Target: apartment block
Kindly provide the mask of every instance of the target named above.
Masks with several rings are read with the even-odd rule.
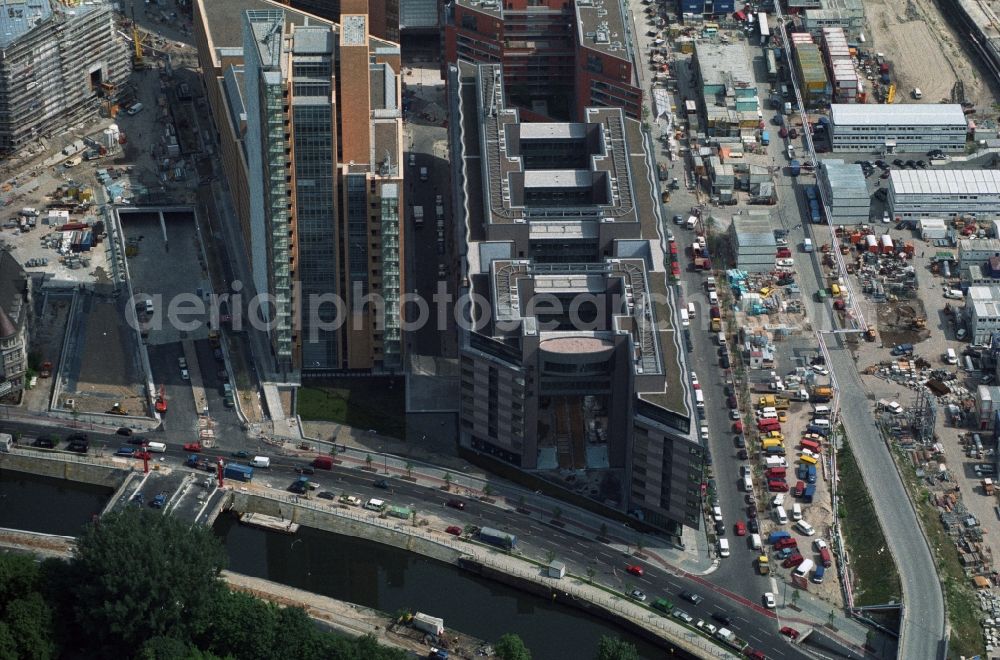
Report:
[[[513,468],[545,478],[571,490],[558,476],[566,471],[586,471],[600,495],[594,499],[637,514],[642,520],[677,534],[680,525],[699,526],[699,486],[705,452],[689,418],[690,402],[673,325],[674,312],[656,226],[657,213],[650,188],[650,172],[639,123],[626,117],[621,109],[587,108],[580,123],[521,122],[520,111],[507,105],[501,66],[461,62],[450,67],[448,85],[452,127],[452,162],[457,164],[453,207],[468,228],[464,274],[469,293],[484,302],[469,310],[471,325],[460,338],[460,444],[467,456],[489,467]]]
[[[201,0],[195,7],[196,36],[209,98],[256,292],[269,294],[268,318],[275,370],[286,383],[305,376],[352,370],[392,373],[403,366],[400,297],[403,287],[401,211],[403,207],[400,59],[398,44],[371,37],[365,14],[343,14],[339,25],[267,1]]]
[[[75,124],[97,115],[102,98],[116,98],[118,86],[125,82],[131,70],[126,47],[116,33],[111,2],[96,0],[88,3],[53,0],[4,0],[0,9],[0,152],[16,151],[30,141],[62,132]]]
[[[594,107],[621,107],[629,118],[641,118],[642,94],[627,46],[626,10],[620,0],[542,0],[537,2],[533,0],[457,0],[444,8],[444,68],[461,60],[482,63],[498,63],[504,66],[506,91],[511,103],[519,107],[527,119],[581,119],[586,108]]]

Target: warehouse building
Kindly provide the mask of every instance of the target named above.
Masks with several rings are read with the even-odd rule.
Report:
[[[509,474],[524,470],[577,497],[589,497],[620,512],[625,510],[676,537],[682,526],[700,526],[700,477],[705,450],[691,416],[692,407],[674,320],[657,226],[659,222],[640,122],[627,118],[621,109],[590,108],[579,123],[522,122],[520,110],[507,104],[502,66],[461,62],[449,68],[448,93],[453,126],[450,160],[457,165],[453,189],[456,225],[463,225],[463,291],[484,302],[470,310],[471,324],[461,324],[459,444],[464,456],[482,466]],[[584,474],[591,484],[614,481],[618,486],[600,492],[579,488]],[[578,474],[576,482],[567,484],[561,475]]]
[[[818,182],[824,193],[823,197],[830,205],[827,210],[831,215],[832,224],[863,224],[868,222],[870,213],[870,199],[864,174],[860,165],[848,163],[839,159],[827,159],[820,162]]]
[[[968,124],[960,104],[866,104],[862,105],[842,104],[832,104],[831,112],[832,150],[877,153],[924,153],[936,149],[948,152],[960,152],[965,150]]]
[[[947,218],[958,215],[971,215],[981,219],[1000,215],[1000,170],[975,169],[971,170],[891,170],[887,203],[893,216],[897,218],[925,216]]]
[[[54,0],[4,0],[0,9],[0,153],[13,152],[32,140],[62,132],[79,122],[95,117],[104,99],[110,104],[117,99],[119,88],[127,79],[131,69],[125,46],[116,33],[111,3],[98,0],[85,3]]]
[[[766,210],[751,209],[733,217],[730,233],[738,269],[750,272],[769,272],[774,270],[777,248],[777,244],[771,223],[770,213]]]

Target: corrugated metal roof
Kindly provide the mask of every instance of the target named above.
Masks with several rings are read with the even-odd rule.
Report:
[[[869,195],[865,178],[861,165],[848,163],[839,159],[830,159],[821,162],[821,171],[828,181],[834,196],[855,194],[868,199]]]
[[[1000,194],[1000,171],[994,170],[978,169],[974,170],[892,170],[890,181],[895,194]]]
[[[831,118],[834,126],[860,125],[864,126],[897,125],[905,126],[966,125],[966,119],[961,106],[956,104],[831,104]]]

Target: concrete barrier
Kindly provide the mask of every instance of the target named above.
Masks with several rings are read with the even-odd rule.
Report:
[[[23,454],[15,452],[0,454],[0,468],[23,473],[68,480],[106,487],[115,490],[119,489],[128,475],[128,471],[115,467],[79,460],[73,460],[70,456],[42,454]]]

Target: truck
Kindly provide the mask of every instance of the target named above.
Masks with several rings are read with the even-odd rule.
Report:
[[[762,554],[757,558],[757,563],[758,573],[761,575],[768,575],[770,572],[769,564],[769,560],[767,556]]]
[[[908,355],[912,354],[914,348],[912,344],[908,343],[897,344],[890,352],[892,356],[901,356]]]
[[[811,253],[814,251],[812,239],[806,237],[803,241],[803,251],[807,253]]]
[[[832,388],[828,386],[815,386],[812,391],[811,401],[815,403],[822,403],[829,402],[832,398]]]
[[[712,262],[710,258],[706,257],[695,257],[693,261],[694,266],[696,270],[708,271],[712,269]]]
[[[190,454],[184,464],[188,467],[195,468],[198,466],[200,459],[197,454]]]
[[[9,453],[14,443],[12,434],[6,433],[0,433],[0,453]]]
[[[806,503],[812,503],[815,495],[816,488],[816,484],[808,484],[802,494],[801,499]]]
[[[829,548],[824,544],[819,550],[820,559],[822,566],[828,568],[832,566],[832,559],[831,554]]]
[[[389,506],[386,511],[387,515],[401,519],[406,520],[410,519],[412,515],[411,509],[401,506]]]
[[[766,131],[762,131],[761,138],[761,142],[763,146],[769,146],[770,140],[769,131],[764,130]]]
[[[414,222],[415,228],[419,229],[423,227],[424,219],[424,210],[422,205],[415,205],[412,207],[412,211]]]
[[[811,200],[810,203],[810,217],[813,224],[820,224],[822,221],[822,216],[819,205],[817,200]]]
[[[234,463],[227,463],[224,468],[223,476],[227,479],[231,479],[239,481],[248,482],[252,481],[253,475],[253,468],[248,466]]]
[[[478,536],[480,541],[508,550],[513,549],[516,545],[516,536],[493,528],[485,527],[479,529]]]
[[[270,458],[265,456],[254,456],[249,463],[251,467],[255,468],[270,469]]]
[[[312,467],[320,469],[331,470],[333,466],[333,461],[332,457],[328,456],[318,456],[313,459],[312,464],[311,462]]]
[[[800,161],[796,159],[792,159],[790,163],[790,172],[791,176],[799,176],[801,172],[801,165]]]

